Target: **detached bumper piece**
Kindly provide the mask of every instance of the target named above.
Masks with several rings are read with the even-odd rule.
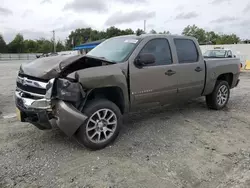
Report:
[[[83,123],[87,118],[88,117],[84,115],[75,108],[72,104],[63,102],[64,101],[58,101],[55,106],[56,112],[55,111],[56,122],[57,126],[68,136],[72,136],[78,129]]]

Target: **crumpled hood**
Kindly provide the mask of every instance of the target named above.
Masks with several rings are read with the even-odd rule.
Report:
[[[63,56],[58,55],[60,56],[55,56],[49,57],[39,58],[31,62],[27,63],[21,65],[20,69],[20,73],[31,76],[43,79],[48,79],[46,80],[53,78],[58,77],[61,72],[71,64],[82,58],[86,58],[85,57],[84,55],[61,55]]]

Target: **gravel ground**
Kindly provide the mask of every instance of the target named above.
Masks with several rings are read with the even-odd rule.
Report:
[[[133,187],[138,188],[142,187],[191,188],[213,188],[250,187],[250,100],[249,96],[250,90],[250,73],[242,73],[240,85],[231,91],[231,98],[227,108],[221,111],[213,111],[207,109],[203,98],[191,101],[183,105],[159,108],[128,115],[124,118],[124,125],[118,139],[113,145],[102,150],[93,152],[80,147],[76,142],[63,134],[59,129],[48,131],[41,131],[29,124],[18,122],[14,116],[15,108],[13,98],[13,93],[15,86],[15,78],[21,62],[0,62],[0,75],[1,79],[0,98],[0,187],[83,187],[87,188],[104,187]]]

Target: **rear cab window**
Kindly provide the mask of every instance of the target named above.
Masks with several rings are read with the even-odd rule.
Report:
[[[193,40],[189,39],[181,39],[175,38],[174,41],[176,48],[178,59],[178,60],[180,64],[189,63],[195,63],[199,61],[199,54],[196,45]]]

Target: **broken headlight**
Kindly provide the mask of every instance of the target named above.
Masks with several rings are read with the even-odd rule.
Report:
[[[83,96],[84,93],[83,92],[81,86],[78,82],[72,82],[66,79],[62,79],[58,78],[56,82],[56,98],[66,101],[72,102],[76,102],[81,100]]]

